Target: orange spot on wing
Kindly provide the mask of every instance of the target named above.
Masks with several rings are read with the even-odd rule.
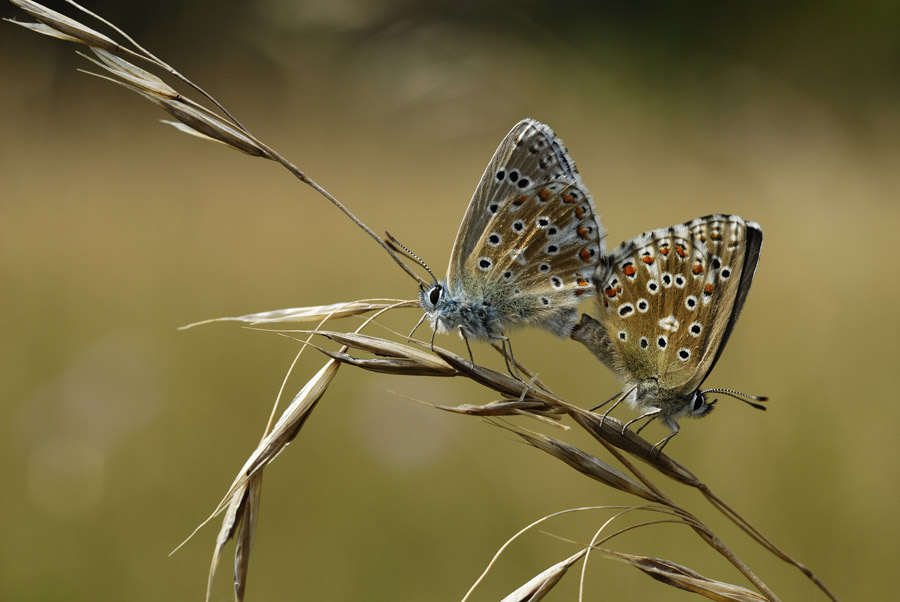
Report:
[[[626,265],[623,269],[623,273],[627,276],[632,276],[636,273],[636,269],[633,265],[629,264],[630,265]]]
[[[583,239],[587,240],[589,237],[589,229],[583,226],[580,226],[577,230],[577,234]]]
[[[589,284],[586,279],[582,278],[583,277],[578,277],[576,281],[577,285],[580,286],[585,287],[589,285]]]
[[[514,200],[513,200],[512,204],[516,206],[520,206],[528,199],[528,195],[521,195]]]
[[[679,245],[675,246],[675,251],[679,256],[680,257],[684,258],[686,256],[686,252],[683,246]]]
[[[651,256],[641,257],[641,261],[645,263],[646,264],[651,265],[655,262],[655,258]]]
[[[575,210],[576,217],[579,219],[583,219],[584,212],[582,207],[576,207]]]
[[[668,247],[662,247],[659,252],[665,256],[667,256],[670,250],[670,248]]]
[[[543,188],[538,194],[538,196],[542,199],[546,201],[551,196],[551,192],[546,188]]]
[[[578,296],[582,296],[585,291],[584,289],[580,289],[575,291],[575,295]]]
[[[564,192],[563,197],[563,202],[569,204],[576,202],[576,200],[569,194]]]
[[[609,298],[613,298],[616,296],[617,292],[612,288],[607,288],[604,292]]]
[[[720,240],[722,237],[721,233],[717,231],[715,231],[710,233],[710,238],[713,240]]]
[[[708,295],[712,295],[713,291],[713,287],[711,283],[708,283],[704,288],[704,294]]]
[[[590,262],[591,258],[591,254],[589,250],[590,249],[584,248],[579,253],[580,258],[585,262]]]
[[[697,275],[698,275],[704,272],[704,269],[702,264],[697,264],[692,268],[692,272]]]

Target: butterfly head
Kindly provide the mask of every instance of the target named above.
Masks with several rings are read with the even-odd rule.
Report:
[[[434,311],[439,305],[445,293],[444,285],[438,281],[428,286],[420,286],[419,298],[419,302],[422,308],[427,312]]]
[[[420,285],[420,289],[418,299],[420,305],[433,322],[440,313],[447,299],[447,292],[446,283],[436,281],[429,285]]]
[[[718,399],[717,397],[711,401],[707,401],[706,396],[707,391],[696,390],[692,395],[688,405],[689,409],[688,416],[695,418],[701,418],[712,412]]]

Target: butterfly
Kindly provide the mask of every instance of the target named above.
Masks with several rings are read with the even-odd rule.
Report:
[[[613,407],[624,400],[645,413],[624,426],[643,419],[658,419],[673,432],[653,447],[659,450],[680,431],[677,419],[685,416],[702,417],[711,412],[717,399],[707,402],[707,396],[716,393],[732,396],[760,409],[766,409],[755,402],[767,399],[724,389],[701,390],[701,386],[715,366],[741,313],[758,264],[763,235],[760,225],[733,215],[708,215],[676,226],[650,231],[625,242],[602,259],[595,275],[595,284],[599,291],[599,313],[597,319],[585,314],[571,337],[582,343],[613,372],[623,387]]]
[[[526,118],[515,125],[499,145],[475,190],[458,231],[451,253],[449,270],[446,279],[420,286],[419,303],[435,332],[440,333],[456,330],[466,340],[502,341],[505,350],[508,343],[505,333],[514,327],[538,326],[564,339],[570,335],[578,319],[576,307],[580,301],[597,294],[592,278],[603,252],[605,233],[598,221],[593,201],[563,143],[548,126]]]

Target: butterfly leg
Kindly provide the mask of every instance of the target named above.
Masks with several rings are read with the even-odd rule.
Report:
[[[673,421],[669,420],[664,422],[673,428],[673,431],[667,436],[653,446],[651,453],[655,450],[658,458],[661,455],[663,447],[680,431],[678,424]]]
[[[661,413],[661,409],[655,409],[629,421],[623,425],[622,432],[623,436],[627,430],[629,426],[644,419],[649,419],[645,424],[641,426],[635,434],[639,433],[646,426]]]
[[[634,420],[639,420],[642,418],[649,418],[645,424],[641,425],[635,432],[635,434],[638,434],[656,418],[659,412],[655,412],[644,415]]]
[[[474,369],[475,364],[474,359],[470,345],[468,339],[466,335],[466,331],[463,326],[458,326],[460,337],[463,339],[466,345],[472,367]]]
[[[605,401],[598,405],[594,407],[589,411],[593,412],[597,412],[596,411],[617,398],[622,394],[617,392],[617,393]]]
[[[502,349],[507,371],[516,379],[522,382],[525,382],[522,377],[518,369],[514,356],[510,340],[505,336],[502,335],[497,337],[501,342]]]
[[[407,337],[409,339],[411,339],[413,335],[418,328],[424,321],[427,315],[423,314],[422,318],[418,321],[411,331]],[[433,343],[435,331],[433,331],[432,336],[432,349],[433,347]]]
[[[597,409],[609,403],[614,399],[617,399],[613,404],[605,413],[601,415],[601,427],[607,417],[616,407],[630,396],[635,393],[636,389],[637,388],[633,387],[627,391],[621,393],[614,396],[594,409]]]

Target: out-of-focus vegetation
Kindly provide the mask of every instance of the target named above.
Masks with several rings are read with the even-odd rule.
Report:
[[[897,435],[900,288],[893,263],[900,253],[900,6],[896,3],[570,3],[564,14],[551,3],[270,2],[100,2],[89,4],[214,94],[261,138],[297,163],[378,231],[388,229],[441,273],[468,199],[497,143],[517,120],[528,115],[548,123],[563,137],[594,197],[613,246],[626,237],[712,212],[736,213],[762,223],[766,237],[756,281],[730,345],[707,383],[771,396],[766,414],[723,399],[712,417],[687,424],[666,451],[689,466],[774,540],[817,572],[841,599],[887,599],[894,592],[883,562],[899,555]],[[3,465],[7,467],[0,549],[0,598],[7,600],[106,600],[199,599],[215,530],[208,529],[171,559],[165,556],[217,502],[260,433],[296,346],[292,341],[223,324],[177,333],[176,326],[210,317],[371,297],[414,297],[416,286],[331,206],[273,165],[198,141],[157,123],[163,113],[125,91],[79,74],[74,48],[3,23],[0,38],[0,308]],[[388,378],[344,369],[297,440],[268,472],[247,599],[457,599],[506,537],[538,516],[568,507],[624,502],[480,423],[414,405],[389,390],[443,404],[490,401],[482,390],[452,380]],[[590,407],[616,391],[614,379],[579,346],[536,332],[515,332],[515,353],[566,398]],[[717,579],[739,581],[732,569],[685,534],[657,527],[619,540],[617,550],[669,558]],[[491,600],[572,551],[572,547],[536,534],[513,548],[481,594]],[[624,565],[597,558],[587,588],[610,599],[685,599]],[[814,599],[813,586],[724,525],[712,525],[784,600]],[[602,518],[579,515],[550,529],[583,542]],[[287,389],[295,390],[322,362],[310,353]],[[230,597],[225,569],[213,599]],[[420,315],[388,322],[405,333]],[[477,358],[496,362],[487,346],[474,346]],[[441,343],[464,353],[461,342],[446,336]]]

